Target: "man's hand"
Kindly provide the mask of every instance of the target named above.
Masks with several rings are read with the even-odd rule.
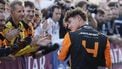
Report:
[[[52,25],[52,23],[50,22],[48,23],[46,19],[43,23],[42,28],[44,32],[48,31]]]
[[[36,36],[32,38],[31,46],[36,46],[37,44],[37,42],[39,38],[39,36]]]
[[[51,36],[48,36],[40,38],[37,42],[37,45],[41,45],[46,46],[51,42]]]
[[[12,29],[8,31],[5,35],[6,38],[10,41],[15,37],[20,34],[18,33],[21,32],[17,29]]]

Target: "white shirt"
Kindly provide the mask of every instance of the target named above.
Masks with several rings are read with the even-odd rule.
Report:
[[[48,25],[47,28],[48,26],[47,32],[50,36],[51,34],[52,40],[51,38],[52,44],[56,43],[61,44],[61,42],[59,41],[61,41],[59,37],[59,28],[60,30],[59,23],[57,22],[55,22],[51,19],[53,18],[48,18],[47,21]],[[35,33],[34,36],[40,36],[44,31],[43,27],[42,29],[43,24],[41,22],[40,25],[35,29]]]
[[[48,34],[50,34],[52,37],[52,43],[58,43],[59,39],[59,28],[60,30],[59,23],[57,22],[55,22],[51,19],[53,18],[49,18],[48,17],[47,22],[49,25],[48,32],[47,30]]]
[[[43,30],[42,27],[42,23],[40,23],[40,24],[35,30],[34,36],[40,36]]]

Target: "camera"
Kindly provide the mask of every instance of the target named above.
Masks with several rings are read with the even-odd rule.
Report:
[[[96,15],[97,11],[98,6],[94,4],[88,4],[87,7],[88,12],[93,13],[95,13]]]

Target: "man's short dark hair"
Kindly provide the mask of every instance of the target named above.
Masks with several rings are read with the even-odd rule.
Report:
[[[11,9],[14,10],[15,10],[15,6],[17,5],[22,6],[22,2],[20,1],[13,1],[10,5]]]
[[[83,10],[79,9],[81,8],[78,8],[74,9],[67,11],[65,16],[64,21],[69,21],[67,20],[71,17],[76,17],[74,16],[80,15],[83,20],[86,21],[87,20],[86,15]]]
[[[89,4],[85,1],[80,1],[74,6],[78,7],[83,8],[83,6]]]
[[[117,2],[109,2],[108,5],[110,7],[117,7],[118,9],[118,5],[119,6]]]
[[[5,5],[6,4],[4,0],[0,0],[0,3]]]
[[[61,9],[61,7],[57,5],[54,5],[53,7],[52,5],[51,12],[53,12],[55,8]]]
[[[36,8],[35,7],[35,6],[33,2],[29,1],[25,1],[24,3],[24,7]]]
[[[99,13],[104,15],[105,13],[106,12],[102,9],[98,8],[97,11],[96,15],[98,13]]]

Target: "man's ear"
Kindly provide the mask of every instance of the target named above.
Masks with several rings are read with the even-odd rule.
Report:
[[[80,22],[81,19],[81,16],[79,15],[76,16]]]

